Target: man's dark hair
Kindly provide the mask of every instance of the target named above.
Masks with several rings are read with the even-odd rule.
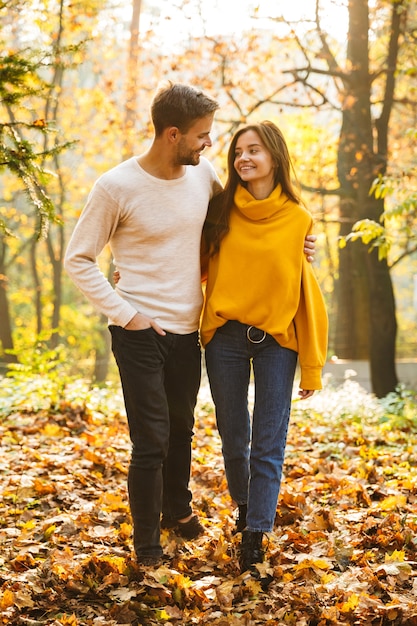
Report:
[[[181,133],[186,133],[195,121],[213,113],[219,108],[219,104],[213,99],[199,90],[191,86],[182,84],[174,84],[170,82],[159,89],[154,97],[151,107],[151,114],[156,136],[160,135],[164,129],[174,126],[178,128]]]

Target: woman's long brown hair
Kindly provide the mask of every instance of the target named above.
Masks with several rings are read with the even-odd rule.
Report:
[[[273,123],[269,121],[264,121],[256,124],[247,125],[239,129],[233,137],[228,151],[227,164],[227,180],[223,191],[211,200],[203,230],[203,240],[204,246],[211,256],[215,255],[219,250],[221,241],[229,229],[229,218],[231,209],[234,203],[235,192],[239,184],[246,187],[246,183],[241,180],[234,167],[236,144],[240,136],[246,132],[253,131],[258,134],[263,144],[270,154],[274,162],[275,170],[274,187],[281,183],[283,193],[296,203],[300,203],[300,197],[293,185],[291,175],[296,179],[294,169],[285,139],[280,129]]]

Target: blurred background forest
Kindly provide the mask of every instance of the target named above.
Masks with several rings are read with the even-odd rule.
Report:
[[[305,201],[316,219],[317,249],[315,268],[327,301],[330,320],[329,358],[370,362],[372,389],[379,398],[398,388],[397,366],[401,359],[417,363],[417,193],[416,185],[417,137],[417,6],[415,0],[298,0],[288,3],[254,0],[72,0],[0,0],[0,101],[0,358],[3,374],[11,365],[15,372],[85,378],[100,384],[115,377],[105,320],[95,312],[63,272],[63,255],[70,235],[96,177],[117,163],[146,149],[152,134],[148,107],[159,82],[167,79],[198,85],[221,103],[212,132],[213,146],[206,154],[224,180],[226,148],[238,125],[269,118],[281,127],[288,141]],[[104,273],[111,277],[113,269],[108,251],[99,259]]]

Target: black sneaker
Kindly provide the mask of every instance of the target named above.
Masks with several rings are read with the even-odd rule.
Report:
[[[257,569],[253,567],[256,563],[262,563],[264,559],[264,551],[262,546],[263,536],[264,532],[254,532],[247,530],[243,530],[239,556],[239,562],[241,573],[249,570],[254,571]]]
[[[204,533],[204,528],[199,521],[198,517],[195,515],[193,515],[188,522],[182,522],[163,516],[161,520],[161,528],[170,529],[178,535],[184,538],[189,540],[194,539],[198,537]]]
[[[160,522],[160,527],[163,529],[172,529],[176,527],[178,523],[177,520],[168,517],[164,515],[163,515]]]
[[[246,527],[247,508],[247,504],[240,504],[242,505],[238,505],[238,510],[235,527],[232,532],[233,535],[243,531]]]
[[[136,557],[137,563],[140,565],[147,566],[151,566],[155,567],[161,565],[163,562],[163,555],[161,554],[155,554],[157,555],[151,554],[137,554]]]

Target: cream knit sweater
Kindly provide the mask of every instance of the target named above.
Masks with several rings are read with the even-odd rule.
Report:
[[[162,328],[172,333],[187,334],[198,329],[202,300],[200,268],[200,239],[209,199],[221,189],[219,180],[213,168],[204,157],[197,166],[187,166],[185,175],[178,179],[165,180],[153,177],[141,168],[136,157],[132,157],[104,174],[96,181],[69,243],[65,258],[65,267],[72,280],[98,310],[109,318],[109,323],[124,327],[138,311],[155,319]],[[121,274],[121,279],[114,290],[98,267],[97,258],[106,244],[110,245],[115,265]]]

